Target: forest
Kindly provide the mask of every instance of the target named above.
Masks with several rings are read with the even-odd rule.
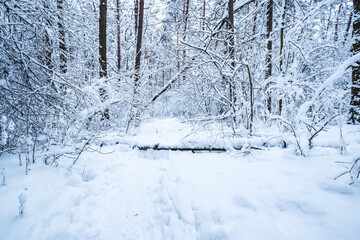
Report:
[[[0,0],[0,239],[278,239],[357,239],[360,210],[357,205],[360,189],[360,0]]]

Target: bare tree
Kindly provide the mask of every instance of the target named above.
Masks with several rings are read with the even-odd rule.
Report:
[[[234,4],[233,6],[234,1],[233,0],[229,0],[228,5],[228,27],[230,32],[228,40],[229,42],[229,54],[231,62],[232,69],[234,72],[235,68],[235,41],[234,34],[235,36],[234,19]],[[235,105],[236,98],[234,89],[235,85],[234,81],[234,77],[232,77],[236,74],[232,74],[234,75],[229,79],[229,90],[230,106],[230,110],[232,114],[233,122],[235,124],[236,124]]]
[[[351,91],[350,114],[350,119],[349,119],[352,124],[359,124],[360,122],[360,65],[359,67],[360,61],[358,61],[352,68],[352,84]],[[353,25],[353,31],[354,41],[352,49],[353,56],[354,55],[360,52],[360,16],[359,18],[360,10],[360,0],[353,0],[354,13],[353,16],[354,20]]]
[[[107,43],[106,45],[107,39],[107,32],[106,34],[107,26],[107,0],[100,0],[100,5],[99,32],[99,52],[100,74],[100,78],[106,78],[107,76]],[[100,94],[102,98],[103,102],[104,101],[108,98],[106,89],[104,87],[100,88]],[[107,119],[111,118],[109,116],[109,109],[105,109],[104,113],[103,114],[103,118]]]
[[[343,4],[342,0],[340,0],[340,3],[338,9],[336,21],[335,26],[334,41],[338,41],[338,34],[339,20],[342,6],[342,2]]]
[[[273,26],[273,0],[269,0],[267,7],[266,16],[267,21],[266,22],[266,27],[267,33],[266,31],[267,45],[266,64],[266,66],[265,79],[269,79],[272,75],[272,41],[271,37]],[[268,111],[271,112],[271,94],[269,91],[268,96],[267,103]]]
[[[205,29],[205,23],[206,19],[205,21],[206,15],[206,0],[204,0],[203,3],[203,12],[202,19],[203,17],[202,21],[202,25],[201,29],[204,33]]]
[[[134,5],[134,17],[135,23],[134,28],[135,26],[135,30],[134,34],[136,38],[137,35],[138,26],[139,12],[138,14],[139,10],[139,0],[135,0]]]
[[[100,59],[99,57],[100,67],[100,78],[105,77],[107,77],[107,37],[106,33],[107,23],[107,0],[100,0],[100,8],[99,29],[99,53]]]
[[[141,52],[142,44],[143,30],[143,26],[144,6],[144,0],[140,0],[139,9],[138,29],[137,34],[136,54],[135,65],[135,95],[139,89],[140,72],[141,64],[141,56],[142,50]]]
[[[67,51],[65,35],[65,30],[62,17],[64,13],[63,10],[63,0],[57,0],[58,17],[59,38],[60,60],[60,66],[61,72],[65,74],[67,71]]]
[[[187,32],[188,20],[189,12],[189,8],[190,0],[184,0],[183,10],[184,28],[183,37],[183,41],[186,41]],[[185,65],[186,59],[186,51],[184,48],[183,53],[183,57],[182,62],[183,60],[183,66]],[[186,79],[186,75],[185,71],[182,77],[183,77],[183,81],[187,80]]]
[[[283,2],[282,17],[281,21],[280,36],[280,72],[283,76],[284,74],[283,62],[284,56],[283,57],[284,46],[285,28],[285,26],[286,11],[287,5],[287,0],[284,0]]]
[[[120,30],[120,0],[116,0],[116,7],[117,25],[117,69],[118,73],[120,73],[121,65],[121,47]]]

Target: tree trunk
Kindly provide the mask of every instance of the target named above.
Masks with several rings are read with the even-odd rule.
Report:
[[[116,5],[117,23],[117,68],[118,74],[120,73],[121,65],[121,49],[120,28],[120,0],[116,0]]]
[[[229,0],[228,5],[228,25],[230,33],[228,40],[229,40],[229,56],[231,61],[232,71],[236,70],[235,69],[235,41],[234,36],[235,32],[234,25],[234,11],[233,0]],[[235,86],[234,81],[234,77],[235,73],[229,80],[229,90],[230,106],[230,110],[232,114],[233,122],[236,126],[235,104],[235,95],[234,88]]]
[[[48,32],[45,28],[44,35],[44,45],[45,53],[43,59],[46,66],[49,70],[53,70],[53,66],[52,55],[53,51],[52,46],[51,36],[49,34],[49,30]],[[46,12],[49,12],[49,6],[47,2],[44,2],[44,8]],[[47,23],[50,25],[46,26],[50,29],[52,28],[52,23],[51,21],[47,19]],[[51,80],[49,76],[48,82],[51,82]]]
[[[140,0],[139,19],[138,23],[137,40],[136,50],[135,69],[135,94],[137,93],[139,85],[139,79],[141,64],[141,54],[142,42],[143,26],[144,6],[144,0]]]
[[[346,29],[344,39],[344,43],[343,41],[344,45],[347,41],[351,25],[352,21],[353,13],[352,11],[349,17],[348,23]]]
[[[342,0],[340,2],[340,3],[337,14],[337,17],[335,27],[334,40],[335,42],[338,41],[338,31],[339,19],[341,11],[342,5]]]
[[[188,18],[189,12],[189,8],[190,0],[184,0],[183,14],[184,22],[184,27],[183,40],[186,41],[187,30]],[[184,48],[183,53],[183,66],[185,66],[186,58],[186,51]],[[183,81],[187,80],[186,79],[186,73],[185,71],[182,77],[183,77]]]
[[[139,4],[138,0],[135,0],[134,13],[135,26],[135,30],[134,34],[136,39],[138,28],[138,23],[139,15],[138,17],[139,13],[138,15],[139,10],[138,7],[139,9]]]
[[[266,11],[267,20],[266,24],[267,28],[267,32],[266,36],[267,40],[267,47],[266,64],[265,79],[269,79],[272,75],[272,42],[271,37],[273,26],[273,0],[270,0],[267,6],[267,13]],[[268,95],[267,103],[268,111],[271,112],[271,94],[269,90]],[[267,87],[269,87],[270,83],[269,82]]]
[[[126,132],[128,132],[130,125],[130,124],[134,119],[136,125],[138,124],[137,120],[139,120],[139,115],[140,113],[138,107],[138,99],[140,91],[140,85],[139,81],[140,81],[141,60],[142,48],[143,27],[144,7],[144,0],[140,0],[139,5],[137,4],[139,0],[136,0],[135,7],[135,11],[134,9],[136,16],[138,12],[138,17],[136,21],[135,22],[135,26],[137,29],[137,34],[136,38],[137,42],[136,47],[135,68],[134,79],[134,87],[133,98],[132,103],[133,101],[133,106],[131,106],[129,117],[129,119],[127,123]]]
[[[256,33],[256,26],[257,18],[257,14],[256,11],[253,19],[253,35],[257,34]],[[259,8],[258,7],[258,1],[256,0],[255,3],[255,9]]]
[[[283,5],[283,11],[281,23],[280,36],[280,73],[282,74],[284,73],[283,64],[283,53],[284,43],[285,25],[285,20],[286,14],[287,0],[284,0]]]
[[[280,36],[280,54],[279,52],[280,58],[280,72],[281,76],[284,76],[285,74],[283,64],[284,60],[284,52],[283,54],[284,47],[285,29],[286,12],[287,6],[287,0],[284,0],[283,3],[283,11],[281,23]],[[279,99],[279,114],[281,117],[282,107],[282,99]]]
[[[106,46],[107,41],[106,28],[107,28],[106,23],[107,25],[107,0],[100,0],[100,6],[99,31],[99,53],[100,59],[99,57],[100,67],[100,78],[105,77],[107,77],[107,44]]]
[[[188,17],[189,9],[190,0],[184,0],[183,16],[184,18],[184,36],[187,30]]]
[[[107,77],[107,44],[106,46],[107,37],[106,32],[107,28],[106,23],[107,25],[107,0],[100,0],[100,5],[99,10],[100,8],[99,29],[99,53],[100,73],[99,71],[100,78]],[[100,95],[102,99],[102,101],[104,101],[108,99],[107,93],[105,88],[100,88]],[[109,119],[109,109],[105,109],[103,115],[103,119]]]
[[[203,14],[202,19],[203,17],[202,22],[202,30],[204,36],[205,26],[206,11],[206,0],[204,0],[203,3]]]
[[[63,74],[65,74],[67,71],[67,59],[66,54],[67,56],[67,51],[65,35],[65,28],[64,30],[62,15],[64,14],[63,9],[63,0],[57,0],[58,18],[59,39],[60,59],[60,69]]]
[[[351,91],[350,114],[350,119],[349,119],[352,124],[359,124],[360,122],[360,65],[360,61],[358,61],[355,66],[352,67],[352,84]],[[360,52],[360,16],[359,18],[360,10],[360,0],[353,0],[354,13],[353,16],[354,17],[353,30],[354,41],[352,51],[353,55],[354,55]]]

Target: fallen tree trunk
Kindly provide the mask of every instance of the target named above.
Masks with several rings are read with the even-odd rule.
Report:
[[[190,151],[194,153],[197,152],[225,152],[229,150],[229,149],[218,147],[160,147],[159,145],[149,146],[136,146],[137,145],[133,146],[133,150],[134,149],[136,148],[142,151],[153,150],[163,151],[161,150],[170,151]],[[241,147],[233,147],[233,149],[238,150],[249,149],[262,150],[262,148],[261,147],[251,146],[243,146]]]

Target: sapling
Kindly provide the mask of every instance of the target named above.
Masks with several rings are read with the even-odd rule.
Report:
[[[1,171],[2,185],[5,186],[6,184],[6,168],[3,168]]]
[[[21,193],[18,198],[19,200],[20,205],[19,208],[19,214],[22,218],[24,214],[25,205],[24,207],[26,200],[26,195],[23,193]]]

